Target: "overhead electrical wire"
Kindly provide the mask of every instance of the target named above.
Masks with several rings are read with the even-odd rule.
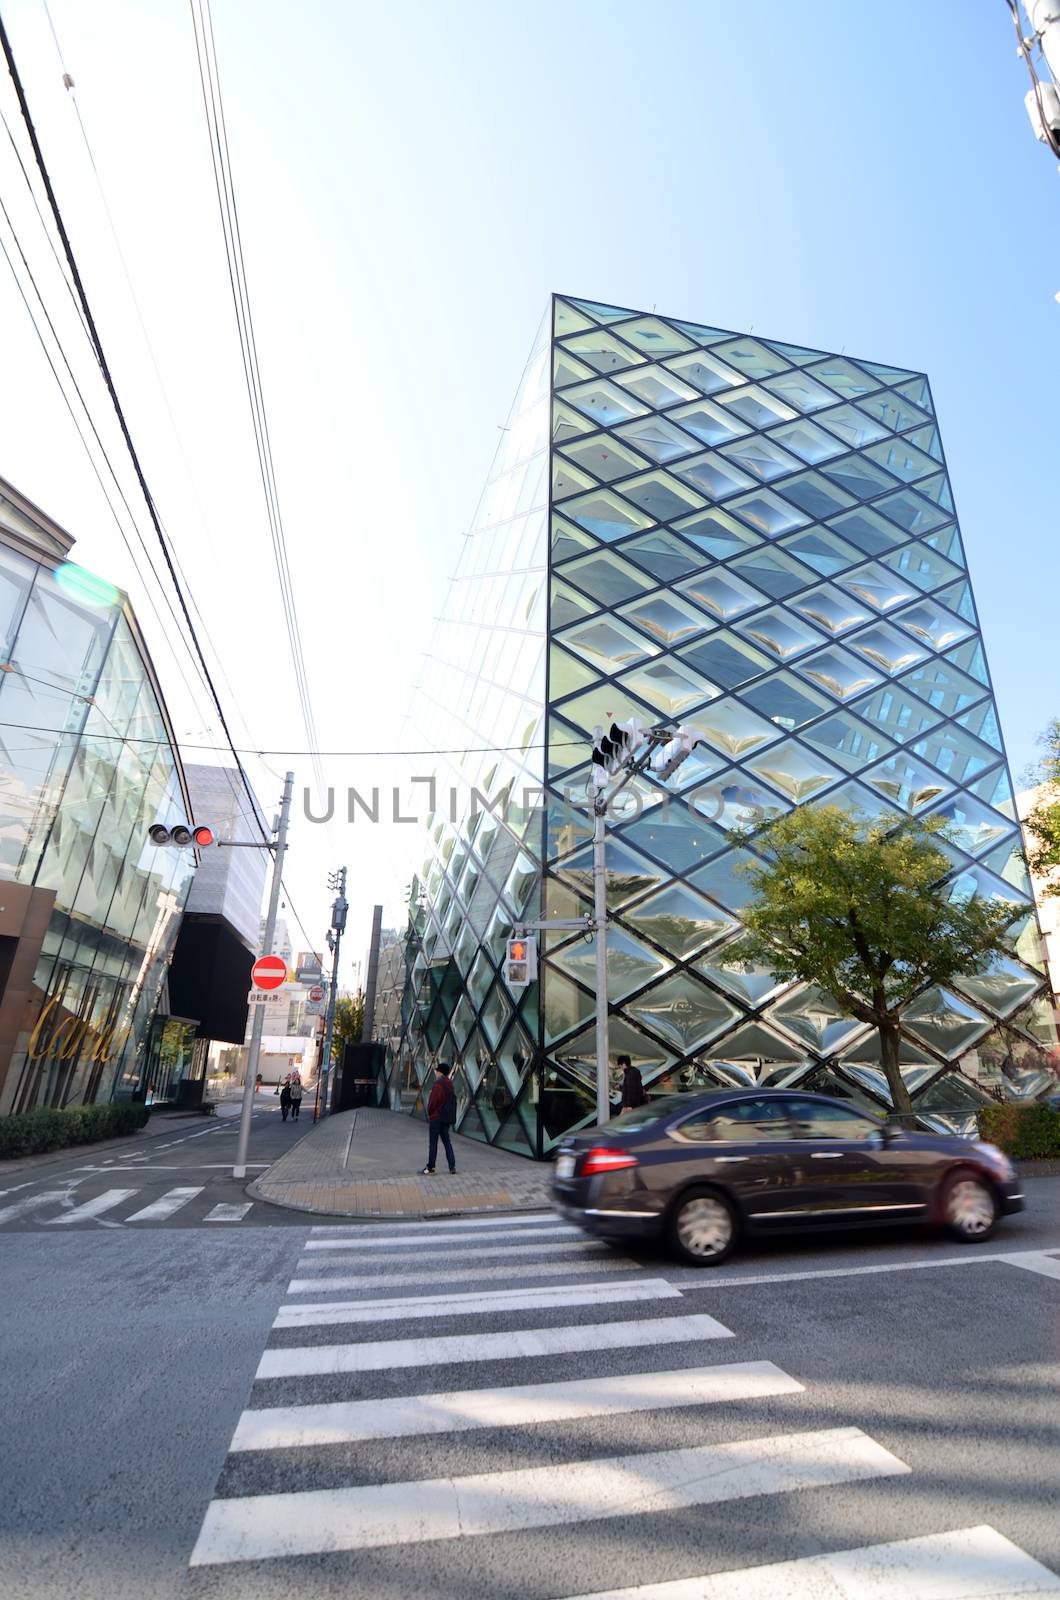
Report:
[[[315,750],[318,743],[277,482],[247,278],[210,4],[210,0],[189,0],[217,199],[225,245],[229,279],[260,472],[295,679],[308,745]],[[324,776],[318,755],[313,757],[314,776],[321,793],[324,789]]]

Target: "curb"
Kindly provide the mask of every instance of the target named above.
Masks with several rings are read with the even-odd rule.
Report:
[[[246,1185],[245,1192],[254,1199],[278,1208],[306,1215],[324,1217],[337,1221],[348,1220],[372,1223],[405,1222],[411,1220],[428,1220],[432,1221],[489,1215],[502,1216],[534,1213],[551,1214],[551,1205],[534,1203],[504,1207],[406,1211],[394,1212],[334,1211],[284,1200],[263,1192],[258,1186],[258,1179]]]

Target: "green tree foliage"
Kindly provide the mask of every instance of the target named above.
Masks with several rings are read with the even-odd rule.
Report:
[[[766,963],[779,977],[816,984],[832,998],[842,1013],[872,1024],[878,1030],[881,1061],[896,1112],[912,1110],[898,1062],[904,1010],[927,985],[947,985],[959,976],[984,972],[1019,910],[978,898],[950,899],[952,887],[941,880],[952,865],[938,845],[946,826],[941,818],[886,817],[873,824],[834,807],[800,807],[774,821],[753,837],[753,848],[765,859],[747,866],[754,897],[742,914],[747,934],[732,948],[736,959]]]
[[[1035,805],[1025,820],[1027,863],[1032,873],[1043,882],[1042,894],[1053,897],[1060,895],[1060,719],[1053,719],[1039,739],[1045,753],[1030,775],[1035,784],[1040,786]]]
[[[354,996],[339,997],[336,1003],[332,1049],[333,1059],[341,1060],[343,1048],[348,1043],[358,1043],[361,1039],[364,1019],[365,999],[363,992],[359,992]]]

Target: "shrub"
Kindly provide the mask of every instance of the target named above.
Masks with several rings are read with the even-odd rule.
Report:
[[[1012,1158],[1037,1158],[1060,1157],[1060,1111],[1041,1103],[1028,1104],[1006,1103],[981,1107],[978,1117],[979,1132],[983,1138],[996,1145]]]
[[[0,1117],[0,1159],[8,1159],[134,1133],[145,1127],[150,1113],[141,1102],[119,1102],[62,1109],[41,1108],[21,1114]]]

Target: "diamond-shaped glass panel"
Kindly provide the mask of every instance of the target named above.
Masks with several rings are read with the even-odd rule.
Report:
[[[789,372],[763,381],[763,386],[785,403],[803,413],[814,413],[835,404],[836,396],[832,390],[824,387],[805,372]]]
[[[607,483],[645,469],[648,465],[646,459],[623,445],[609,434],[597,434],[587,439],[583,438],[564,447],[562,454],[584,471],[591,474],[595,479]],[[556,494],[554,483],[554,499]]]
[[[778,737],[778,730],[774,724],[759,716],[734,697],[714,702],[705,708],[695,718],[695,731],[731,760],[739,760]]]
[[[745,962],[733,957],[725,958],[726,947],[722,946],[719,950],[696,962],[694,967],[711,981],[737,997],[747,1005],[759,1006],[786,987],[765,965],[757,962]]]
[[[720,453],[759,481],[766,482],[798,470],[801,464],[799,460],[780,447],[773,439],[760,435],[755,435],[722,448]]]
[[[880,383],[842,356],[830,356],[825,360],[808,368],[806,375],[814,377],[845,398],[854,399],[880,387]]]
[[[796,669],[825,692],[842,701],[849,700],[876,686],[880,681],[880,675],[853,656],[838,647],[831,647],[799,662]]]
[[[905,579],[907,583],[922,591],[931,591],[960,576],[960,569],[936,550],[924,542],[916,541],[892,552],[883,558],[886,565]]]
[[[613,617],[601,617],[566,631],[560,636],[567,649],[572,650],[602,671],[615,673],[657,653],[657,648],[635,631]]]
[[[631,843],[640,851],[659,861],[674,874],[682,874],[718,851],[725,841],[723,834],[704,818],[694,815],[682,802],[673,801],[623,826],[620,837]]]
[[[872,613],[833,585],[823,585],[793,598],[789,602],[790,608],[835,638],[869,620]]]
[[[691,434],[702,443],[713,446],[726,443],[748,434],[750,430],[748,424],[731,412],[727,412],[709,400],[699,400],[691,404],[671,412],[669,420]]]
[[[928,1047],[948,1060],[953,1060],[991,1028],[988,1019],[970,1004],[951,991],[935,986],[917,998],[905,1011],[903,1021],[905,1026]]]
[[[586,665],[571,656],[557,646],[553,646],[549,653],[549,675],[550,693],[553,700],[559,700],[566,696],[582,690],[596,682],[598,674]]]
[[[680,380],[674,373],[659,365],[650,365],[623,374],[616,380],[638,398],[644,401],[654,409],[662,409],[694,399],[696,391],[688,384]]]
[[[675,883],[625,912],[623,920],[674,956],[685,959],[725,936],[735,932],[738,925],[735,919],[683,884]]]
[[[609,911],[618,911],[631,900],[659,886],[664,875],[663,870],[628,847],[619,836],[610,836],[607,841],[606,856],[606,898]],[[592,851],[590,847],[567,859],[558,870],[571,886],[585,895],[590,904],[593,892]],[[580,914],[582,906],[554,906],[550,896],[549,913],[566,917]]]
[[[703,557],[699,552],[667,530],[657,528],[625,542],[622,547],[623,554],[634,560],[657,580],[670,583],[703,566]]]
[[[552,418],[552,438],[558,444],[580,436],[592,430],[593,423],[557,399],[553,401]]]
[[[931,710],[914,696],[907,693],[897,683],[880,689],[865,700],[860,700],[852,707],[858,714],[885,731],[899,743],[906,743],[915,739],[938,721],[938,714]]]
[[[674,472],[703,494],[715,499],[723,499],[751,486],[755,480],[717,452],[707,452],[674,466]],[[688,508],[682,507],[682,514]]]
[[[861,401],[860,407],[881,423],[891,433],[901,432],[927,419],[926,414],[896,391],[892,391],[874,395]]]
[[[1004,746],[995,708],[990,701],[984,701],[973,709],[956,718],[957,724],[990,745],[996,750],[1000,752]]]
[[[674,595],[660,593],[648,597],[626,608],[622,614],[646,632],[658,644],[669,647],[691,638],[710,625],[709,619],[691,605]]]
[[[848,646],[881,671],[891,676],[906,671],[924,658],[926,652],[888,623],[878,623],[845,641]]]
[[[805,419],[800,419],[771,430],[769,437],[780,443],[788,450],[792,452],[804,463],[812,466],[844,453],[844,445],[816,424]]]
[[[568,501],[564,507],[565,514],[600,539],[610,541],[650,526],[655,517],[645,514],[611,490],[599,490]]]
[[[810,985],[800,988],[775,1003],[770,1009],[769,1016],[819,1054],[824,1055],[833,1053],[847,1046],[863,1030],[864,1025],[855,1019],[841,1014],[832,998],[819,988]]]
[[[664,464],[693,452],[698,448],[698,441],[664,418],[649,416],[624,425],[615,431],[619,436],[658,464]]]
[[[986,691],[984,686],[946,661],[930,660],[902,677],[901,683],[939,712],[948,716],[956,715],[981,699]]]
[[[552,490],[554,502],[575,494],[584,492],[595,487],[593,477],[558,456],[554,456],[552,468]]]
[[[936,809],[940,800],[953,787],[924,763],[913,758],[908,752],[899,751],[877,767],[862,774],[862,781],[877,790],[894,808],[914,813]]]
[[[757,614],[743,623],[742,632],[782,662],[787,662],[823,643],[822,634],[782,607],[774,607]]]
[[[788,672],[779,672],[748,687],[741,696],[743,700],[782,729],[793,732],[831,708],[831,700],[819,694]]]
[[[734,769],[724,775],[700,786],[686,797],[690,808],[726,831],[759,827],[790,809],[779,801],[774,792],[751,778],[742,769]]]
[[[566,386],[592,377],[592,369],[577,360],[561,347],[556,346],[553,358],[553,381],[555,388],[560,389]]]
[[[740,389],[729,391],[718,396],[720,402],[755,428],[765,428],[778,422],[794,420],[797,412],[762,387],[750,385]]]
[[[879,612],[887,613],[915,598],[916,592],[912,585],[902,580],[898,575],[881,564],[873,562],[860,567],[844,575],[841,581],[843,587]]]
[[[835,484],[840,486],[851,495],[862,500],[871,499],[894,487],[895,479],[868,459],[865,454],[853,454],[823,466],[820,470]]]
[[[645,704],[613,683],[601,682],[598,686],[563,702],[563,714],[576,727],[589,734],[597,726],[609,726],[612,721],[625,721],[634,718],[641,721],[650,721],[650,710]]]
[[[613,1056],[622,1053],[628,1054],[646,1083],[651,1083],[656,1076],[672,1064],[674,1059],[667,1049],[619,1015],[611,1017],[609,1029],[609,1042]],[[565,1043],[560,1051],[554,1052],[557,1059],[573,1073],[580,1073],[590,1084],[595,1081],[596,1059],[596,1038],[594,1030],[588,1029]],[[595,1122],[595,1103],[591,1103],[591,1114],[587,1119],[590,1124]]]
[[[745,336],[715,346],[713,353],[735,367],[747,378],[758,379],[768,377],[784,370],[789,364],[774,351],[755,340]]]
[[[939,814],[947,819],[949,835],[959,847],[972,856],[978,856],[1004,839],[1009,839],[1014,843],[1019,843],[1019,834],[1005,818],[967,793],[959,792],[939,806]]]
[[[631,671],[621,680],[664,718],[670,720],[679,718],[693,707],[715,697],[719,691],[689,669],[680,667],[668,656]]]
[[[620,331],[623,341],[654,358],[685,352],[692,348],[691,341],[667,323],[655,317],[643,316],[623,324]]]
[[[940,508],[913,490],[903,490],[879,500],[878,509],[909,534],[921,537],[947,520],[949,512]]]
[[[708,895],[721,906],[735,913],[747,905],[753,893],[753,878],[744,868],[755,863],[762,864],[758,858],[745,848],[735,848],[727,851],[691,874],[688,881]]]
[[[816,573],[776,547],[763,544],[734,562],[729,570],[741,572],[766,598],[783,599],[801,589],[805,589],[814,582]]]
[[[715,992],[687,973],[676,973],[627,1005],[626,1010],[681,1053],[687,1054],[722,1032],[739,1015],[734,1007]]]
[[[744,381],[742,374],[702,349],[667,360],[666,367],[683,382],[691,385],[702,394],[709,395],[742,385]]]
[[[600,426],[609,427],[645,414],[647,408],[632,395],[606,381],[593,381],[564,391],[564,400],[592,419]]]
[[[890,752],[894,747],[877,730],[848,713],[838,713],[808,727],[801,736],[807,743],[839,763],[849,772],[856,772]]]
[[[617,605],[650,588],[650,581],[639,570],[615,555],[602,553],[584,557],[568,564],[562,569],[565,577],[582,589],[602,606]]]
[[[613,924],[608,927],[607,947],[608,1001],[613,1004],[667,970],[673,962]],[[594,988],[596,967],[596,941],[595,936],[549,952],[549,964],[558,967],[588,988]]]
[[[731,502],[729,508],[767,537],[773,538],[790,531],[809,520],[795,508],[769,490],[759,490]]]
[[[596,608],[594,602],[572,590],[558,579],[554,578],[551,587],[550,615],[553,628],[559,628],[568,623],[591,614]]]
[[[916,754],[931,762],[942,772],[959,784],[968,785],[997,761],[997,753],[973,737],[970,733],[951,724],[942,724],[911,747]]]
[[[582,1026],[595,1015],[595,1006],[593,996],[576,986],[558,972],[549,970],[545,975],[544,989],[545,1003],[545,1035],[547,1041],[554,1040]]]
[[[928,645],[932,650],[943,651],[962,641],[974,631],[970,625],[933,601],[925,600],[895,615],[895,621],[915,637]]]
[[[838,781],[843,775],[838,768],[792,740],[775,746],[763,754],[745,762],[745,766],[796,805],[804,803]]]
[[[681,584],[680,591],[721,622],[728,622],[761,605],[762,597],[760,593],[743,582],[731,572],[713,568]]]
[[[807,471],[787,481],[780,487],[785,499],[795,504],[810,517],[823,519],[841,512],[854,504],[852,498],[836,485],[827,481],[820,471]]]
[[[756,547],[762,542],[760,536],[719,508],[701,512],[674,525],[677,532],[705,554],[721,560]]]
[[[702,499],[674,477],[659,469],[626,482],[621,487],[624,500],[631,501],[654,521],[670,521],[702,506]],[[684,467],[677,469],[686,476]]]
[[[554,563],[559,563],[576,555],[598,548],[598,543],[587,533],[569,523],[559,515],[554,515],[552,521],[552,558]]]
[[[955,980],[957,986],[969,999],[1000,1017],[1006,1018],[1030,1000],[1040,986],[1041,978],[1009,958],[997,955],[985,973]]]
[[[644,356],[609,333],[599,328],[567,337],[562,347],[599,374],[610,374],[644,362]]]
[[[710,681],[724,689],[735,690],[743,683],[769,669],[772,664],[771,659],[728,630],[718,632],[683,648],[679,655]]]
[[[905,437],[889,439],[869,447],[865,453],[900,480],[907,483],[914,481],[937,469],[937,462],[930,456],[917,448]]]
[[[848,404],[817,413],[817,422],[827,428],[850,447],[860,449],[886,437],[887,429],[864,411],[853,405]]]

